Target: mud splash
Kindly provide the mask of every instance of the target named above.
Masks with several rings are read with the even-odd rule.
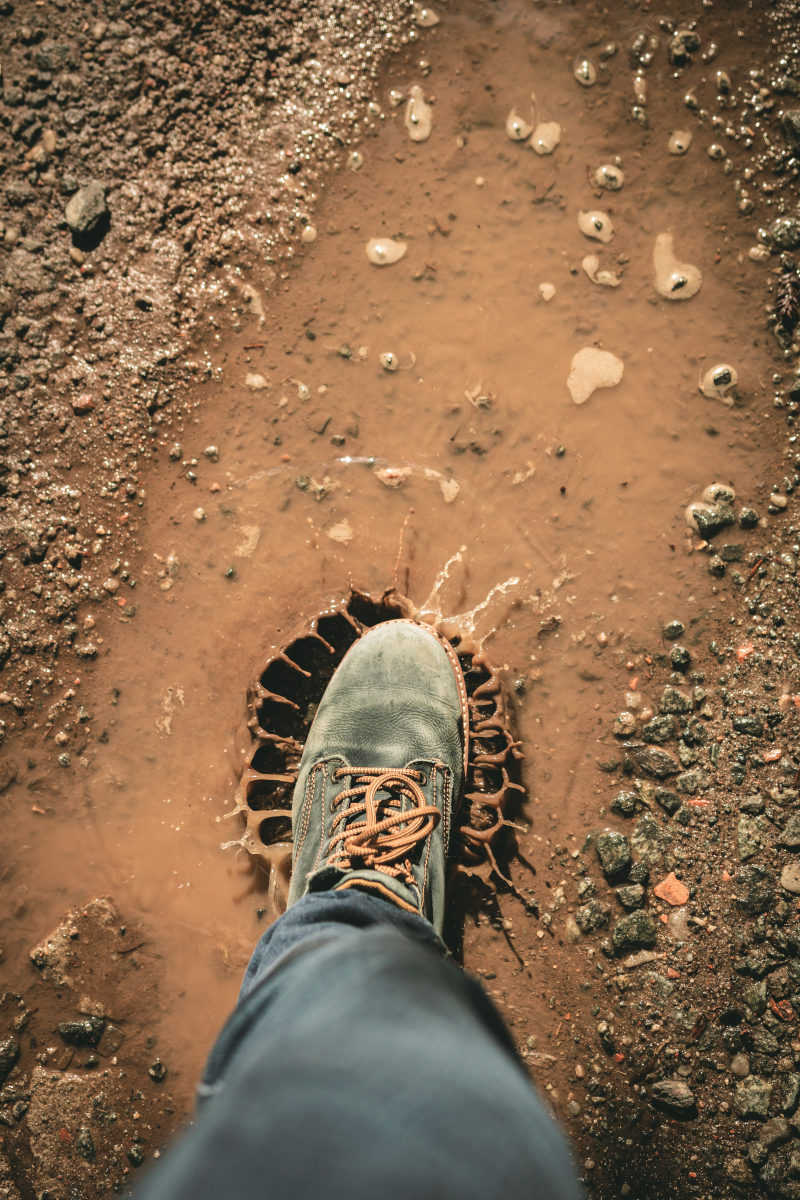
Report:
[[[409,599],[391,589],[377,599],[357,591],[313,619],[269,661],[250,689],[248,729],[253,742],[237,791],[235,812],[246,821],[242,837],[226,843],[223,848],[242,847],[262,864],[268,875],[267,892],[271,908],[277,913],[284,910],[291,869],[291,815],[292,795],[305,740],[325,688],[348,649],[368,629],[386,620],[418,618],[418,611]],[[511,794],[523,795],[516,762],[523,756],[512,730],[511,718],[499,672],[480,650],[464,648],[462,634],[451,632],[459,623],[457,618],[446,622],[448,637],[459,658],[467,690],[470,717],[469,754],[462,807],[456,823],[453,868],[486,879],[494,872],[505,879],[496,855],[498,837],[509,824],[506,813]]]

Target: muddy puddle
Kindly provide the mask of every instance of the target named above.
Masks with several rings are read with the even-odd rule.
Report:
[[[535,909],[549,902],[541,858],[555,843],[576,848],[596,818],[603,739],[627,687],[627,664],[672,619],[684,622],[688,646],[705,644],[720,598],[684,511],[715,480],[734,487],[736,504],[765,512],[774,459],[770,344],[753,330],[766,267],[750,258],[755,222],[739,212],[732,177],[707,149],[722,136],[683,104],[688,88],[713,107],[714,71],[701,57],[674,79],[663,49],[638,78],[627,51],[637,31],[659,32],[627,8],[589,37],[573,15],[513,1],[496,6],[449,4],[376,96],[373,126],[358,145],[360,170],[346,160],[314,210],[313,229],[294,260],[251,280],[258,302],[243,303],[241,281],[208,286],[217,337],[187,350],[198,403],[196,421],[180,432],[159,426],[158,468],[151,473],[141,556],[90,633],[101,655],[79,684],[89,715],[79,729],[41,728],[3,805],[14,826],[14,852],[1,891],[15,913],[4,932],[7,977],[26,972],[26,952],[71,904],[105,891],[150,928],[170,1002],[158,1016],[158,1047],[189,1084],[234,996],[250,946],[270,916],[266,886],[244,851],[220,846],[241,836],[241,822],[229,814],[247,745],[245,689],[293,629],[356,586],[377,595],[393,585],[431,615],[453,616],[503,667],[527,761],[515,885]],[[522,1040],[553,1017],[536,971],[539,944],[518,902],[512,913],[522,953],[494,927],[469,925],[464,962],[508,980],[526,964],[510,1010]],[[746,48],[733,29],[715,28],[719,66],[742,71]],[[733,365],[739,380],[725,398],[700,393],[703,374],[718,364]],[[545,141],[560,127],[558,145],[543,154],[505,132],[511,111]],[[413,141],[406,120],[411,85],[420,86],[431,135]],[[379,266],[366,253],[371,238],[404,244],[402,256],[379,241]],[[591,87],[579,78],[585,55],[600,78]],[[669,152],[681,130],[693,134],[686,154]],[[578,980],[586,969],[576,953],[567,970]],[[251,196],[250,209],[267,211],[268,198]],[[757,536],[734,529],[731,542]]]

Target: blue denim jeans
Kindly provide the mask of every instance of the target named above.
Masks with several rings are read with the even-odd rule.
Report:
[[[349,890],[305,896],[262,935],[248,967],[237,1005],[212,1050],[200,1088],[199,1109],[190,1128],[136,1191],[137,1200],[307,1200],[344,1196],[351,1200],[533,1200],[579,1200],[581,1195],[562,1136],[534,1092],[503,1021],[481,987],[454,964],[428,922],[369,894]]]

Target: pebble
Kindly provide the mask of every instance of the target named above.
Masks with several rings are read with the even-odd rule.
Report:
[[[735,1054],[731,1060],[730,1066],[730,1070],[733,1075],[743,1078],[750,1074],[750,1062],[749,1057],[745,1054],[740,1052]]]
[[[757,1075],[752,1075],[740,1081],[736,1086],[734,1098],[734,1106],[737,1113],[742,1117],[747,1118],[765,1120],[768,1114],[773,1085]]]
[[[733,405],[733,397],[729,397],[727,393],[736,386],[738,379],[738,374],[735,368],[722,362],[710,368],[703,375],[699,384],[699,389],[704,396],[710,399],[719,399],[729,406]]]
[[[691,132],[679,130],[672,133],[668,142],[668,150],[670,154],[678,156],[686,154],[690,147],[692,142],[692,136]]]
[[[79,189],[69,200],[65,209],[65,219],[70,230],[79,238],[95,236],[108,221],[109,213],[106,201],[105,187],[98,180],[92,180],[86,186]]]
[[[587,237],[607,244],[613,236],[613,225],[607,213],[599,210],[580,210],[578,214],[578,224],[580,231]]]
[[[407,252],[407,243],[390,238],[373,238],[368,241],[365,248],[367,258],[373,265],[380,266],[391,265],[401,260]]]
[[[665,1079],[652,1084],[650,1088],[650,1099],[654,1105],[668,1112],[684,1115],[694,1109],[696,1105],[695,1097],[688,1085],[685,1081],[676,1079]]]
[[[595,848],[602,870],[609,880],[619,879],[627,874],[632,864],[632,858],[630,844],[626,836],[616,831],[609,830],[599,834],[596,839]]]
[[[611,936],[614,949],[619,953],[627,952],[641,948],[650,949],[656,944],[657,934],[655,922],[650,914],[642,910],[638,910],[619,919],[614,926]]]
[[[784,866],[781,872],[780,881],[781,887],[786,891],[796,895],[800,895],[800,864],[795,863],[791,863]]]
[[[529,144],[532,150],[539,156],[551,155],[560,143],[562,129],[560,124],[556,122],[539,122],[533,131]]]

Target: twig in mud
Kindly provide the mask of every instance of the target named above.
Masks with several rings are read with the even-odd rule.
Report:
[[[257,349],[264,348],[266,344],[265,342],[260,342],[258,343],[247,344],[243,346],[243,350],[252,350]]]
[[[117,952],[121,955],[126,955],[131,953],[145,946],[147,941],[143,941],[135,945],[120,950]]]

